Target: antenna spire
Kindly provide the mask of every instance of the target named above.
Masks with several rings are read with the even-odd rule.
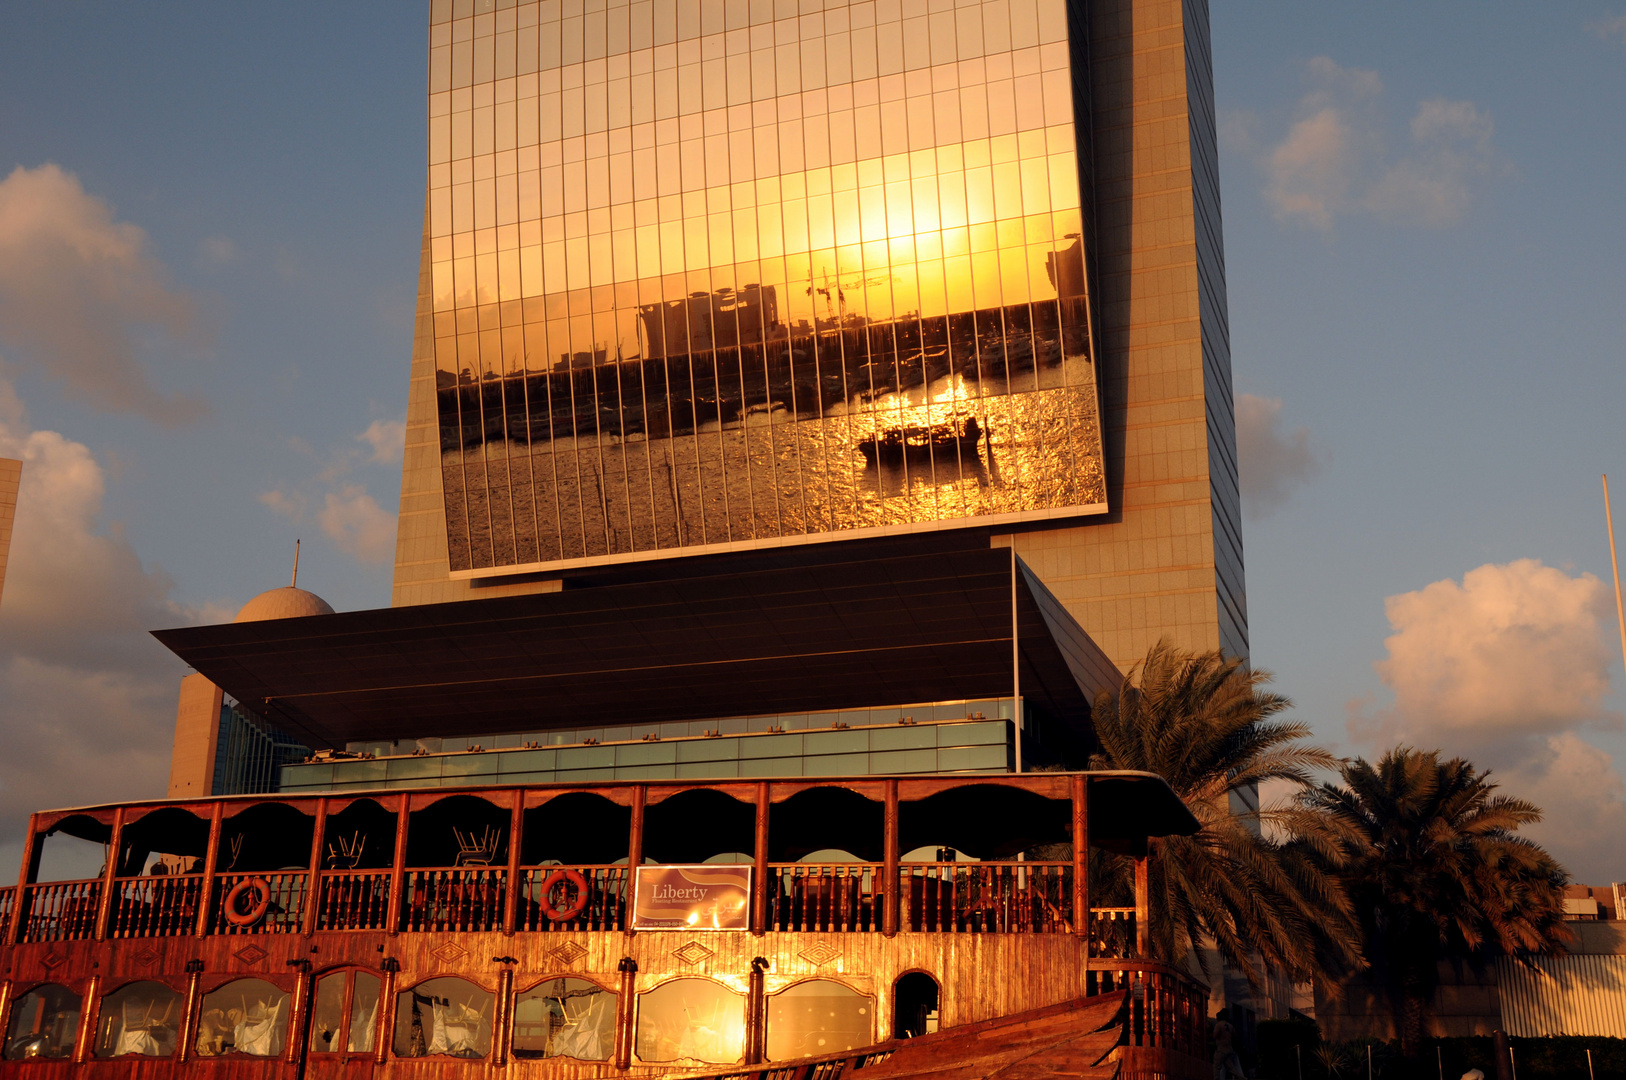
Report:
[[[296,538],[296,546],[291,583],[291,587],[297,587],[297,578],[299,562],[300,540]]]

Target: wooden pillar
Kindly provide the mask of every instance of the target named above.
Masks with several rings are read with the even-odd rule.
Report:
[[[189,1061],[193,1055],[193,1045],[196,1041],[198,1021],[201,1010],[201,986],[202,962],[196,960],[188,963],[187,985],[178,1039],[179,1045],[177,1049],[178,1060],[183,1063]],[[297,1016],[290,1023],[297,1022]]]
[[[899,787],[896,778],[885,780],[885,790],[882,901],[882,928],[886,937],[897,934],[899,921],[899,877],[900,863],[899,840]]]
[[[326,824],[328,812],[328,798],[318,799],[313,827],[313,839],[307,874],[305,901],[302,922],[303,933],[308,936],[316,931],[321,893],[321,874],[323,861]]]
[[[406,852],[410,811],[410,797],[403,793],[399,798],[397,823],[392,868],[390,895],[386,930],[391,935],[398,935],[401,919],[404,882],[404,863]]]
[[[516,789],[512,794],[513,799],[508,842],[509,847],[505,883],[503,931],[506,935],[514,935],[517,923],[523,835],[524,789]]]
[[[1089,835],[1088,830],[1088,777],[1075,774],[1072,778],[1072,818],[1073,874],[1072,915],[1075,933],[1084,937],[1087,959],[1089,946],[1090,918],[1090,902],[1088,880]]]
[[[1148,958],[1149,933],[1150,929],[1149,894],[1149,854],[1138,854],[1134,859],[1135,932],[1137,957],[1144,959]]]
[[[307,960],[293,961],[297,975],[290,1008],[288,1033],[285,1043],[285,1059],[288,1064],[298,1064],[303,1053],[310,1026],[306,1015],[312,1006],[312,985],[314,980],[311,963]]]
[[[760,781],[756,786],[756,805],[751,925],[754,935],[760,937],[766,933],[768,920],[769,824],[771,805],[770,784]]]
[[[626,936],[631,937],[635,932],[632,925],[636,901],[636,887],[637,871],[643,860],[644,821],[647,796],[647,785],[639,784],[634,787],[631,811],[626,892],[627,906],[624,931]]]
[[[765,1058],[765,974],[769,961],[759,956],[752,960],[748,986],[745,1065],[761,1064]]]
[[[10,1028],[10,1014],[13,1003],[12,996],[13,984],[10,979],[0,980],[0,1037],[9,1036]]]
[[[4,941],[5,945],[20,942],[27,906],[27,887],[38,868],[40,841],[37,831],[37,815],[31,815],[23,849],[16,892],[14,896],[11,914]]]
[[[620,974],[615,1045],[614,1064],[617,1069],[625,1070],[630,1067],[634,1042],[635,996],[637,964],[632,957],[623,957],[617,967]]]
[[[216,801],[213,805],[199,896],[199,908],[195,928],[195,936],[202,938],[208,931],[223,821],[224,802]]]
[[[398,964],[390,957],[382,963],[382,980],[375,1037],[374,1058],[375,1065],[386,1065],[393,1040]]]
[[[120,806],[115,809],[110,839],[109,855],[104,870],[101,893],[98,902],[94,936],[97,941],[105,940],[109,929],[110,914],[122,844],[122,832],[126,807]]]
[[[494,1044],[492,1049],[494,1066],[499,1067],[506,1067],[514,1006],[512,995],[514,977],[512,964],[505,964],[499,975],[495,1021],[493,1026]]]
[[[98,1026],[101,1001],[100,989],[103,976],[99,974],[92,974],[86,982],[85,994],[81,1004],[81,1018],[80,1027],[75,1043],[72,1060],[77,1063],[85,1062],[92,1054],[95,1035]]]

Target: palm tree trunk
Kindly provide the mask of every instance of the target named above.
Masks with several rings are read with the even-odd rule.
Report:
[[[1423,972],[1414,965],[1409,965],[1403,978],[1401,1020],[1399,1033],[1401,1053],[1408,1066],[1408,1073],[1416,1071],[1410,1067],[1421,1054],[1424,1033],[1424,1017],[1427,1001]]]

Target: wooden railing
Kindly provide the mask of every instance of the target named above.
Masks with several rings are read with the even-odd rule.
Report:
[[[222,873],[216,876],[208,924],[208,933],[224,935],[244,935],[278,933],[296,933],[302,931],[306,898],[307,874],[303,871],[279,871],[263,873]],[[226,903],[231,894],[242,882],[263,881],[270,889],[264,916],[251,923],[241,926],[227,918]],[[243,912],[243,904],[238,905],[239,912]]]
[[[1207,1020],[1208,988],[1172,966],[1156,961],[1091,958],[1086,975],[1086,993],[1091,995],[1127,989],[1129,1010],[1119,1054],[1123,1063],[1122,1078],[1161,1076],[1204,1075],[1207,1055]]]
[[[16,890],[15,886],[0,887],[0,926],[8,926],[15,902],[16,896]]]
[[[1127,959],[1136,955],[1136,909],[1132,907],[1100,907],[1090,909],[1090,956],[1113,959]]]
[[[99,879],[30,885],[26,888],[23,899],[25,920],[21,932],[22,940],[28,942],[87,940],[95,936],[97,909],[103,882]]]
[[[515,929],[526,932],[549,931],[611,931],[624,929],[628,896],[628,871],[625,865],[572,866],[545,866],[522,869],[521,873]],[[547,898],[542,895],[542,886],[554,872],[573,869],[589,883],[586,904],[573,919],[551,921],[543,910]],[[565,897],[555,896],[555,901],[563,901]]]
[[[833,864],[787,863],[770,865],[768,887],[769,929],[781,931],[815,931],[830,932],[875,931],[882,929],[881,887],[884,880],[884,867],[879,864]]]
[[[114,878],[107,932],[109,938],[122,938],[183,935],[195,932],[203,884],[202,875],[159,876]]]
[[[1072,931],[1072,864],[1055,862],[955,863],[909,863],[900,868],[899,897],[899,925],[904,931],[1055,933]]]
[[[391,870],[324,870],[320,882],[321,891],[317,911],[316,930],[387,930],[392,874]]]
[[[503,868],[474,868],[413,869],[403,872],[403,906],[400,930],[407,931],[489,932],[503,930],[507,870]]]

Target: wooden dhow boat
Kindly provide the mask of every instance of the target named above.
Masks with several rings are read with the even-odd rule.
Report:
[[[0,1075],[39,1077],[478,1077],[728,1077],[781,1080],[1098,1076],[1195,1078],[1205,1074],[1207,988],[1146,954],[1144,884],[1133,908],[1093,905],[1086,870],[1090,845],[1145,861],[1150,837],[1194,831],[1197,823],[1160,778],[1143,773],[1098,772],[547,784],[149,801],[37,813],[31,820],[18,886],[1,890]],[[102,873],[77,880],[45,880],[48,850],[74,839],[106,850]]]

